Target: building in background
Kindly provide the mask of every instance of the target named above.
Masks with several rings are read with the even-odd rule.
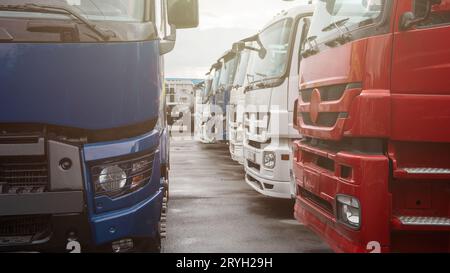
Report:
[[[166,81],[166,92],[168,124],[171,128],[172,136],[175,132],[179,134],[191,133],[194,127],[193,125],[195,98],[194,86],[200,83],[203,80],[178,78],[168,78]]]

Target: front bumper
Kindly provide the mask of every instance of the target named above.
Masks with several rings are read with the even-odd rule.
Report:
[[[285,199],[292,199],[291,187],[290,182],[278,182],[270,180],[265,179],[260,177],[256,177],[251,174],[247,173],[245,179],[246,183],[253,188],[253,189],[261,194],[269,197]]]
[[[297,197],[295,209],[295,217],[314,231],[329,244],[334,251],[348,253],[366,253],[372,251],[370,246],[375,243],[379,245],[379,251],[384,252],[389,251],[390,228],[389,224],[390,216],[390,195],[388,191],[388,177],[389,163],[387,157],[380,155],[355,154],[342,152],[336,154],[304,144],[297,140],[295,144],[297,150],[294,154],[294,170],[297,186]],[[345,225],[337,218],[336,195],[345,195],[357,198],[361,204],[361,226],[357,229]],[[318,166],[315,162],[324,162],[331,159],[330,164]],[[348,173],[344,172],[345,167],[352,170]]]
[[[111,252],[112,248],[111,243],[117,241],[124,239],[137,239],[135,245],[143,238],[154,238],[158,229],[158,223],[162,204],[163,192],[160,190],[157,194],[133,207],[102,216],[95,217],[91,219],[86,213],[49,215],[49,229],[46,235],[31,243],[23,244],[8,244],[6,238],[0,239],[0,252],[36,252],[59,253],[70,252],[73,250],[68,243],[75,241],[80,248],[76,251],[87,252],[96,252],[100,251]]]
[[[56,148],[48,152],[49,164],[51,171],[46,179],[48,186],[53,191],[29,194],[0,194],[0,251],[14,252],[16,251],[65,252],[69,241],[74,241],[81,246],[81,251],[90,252],[101,250],[112,251],[111,243],[124,239],[149,239],[154,238],[158,231],[163,199],[161,172],[160,147],[159,132],[153,131],[148,134],[131,139],[105,143],[95,143],[86,145],[73,155],[72,150],[64,146],[49,145]],[[155,149],[151,173],[148,182],[138,189],[115,198],[110,198],[106,196],[95,196],[91,180],[90,167],[103,162],[114,162],[141,156]],[[54,172],[52,168],[55,164],[61,156],[71,158],[74,163],[70,172],[62,173]],[[61,185],[79,185],[82,189],[63,189]]]
[[[75,214],[66,214],[49,216],[49,226],[51,229],[47,231],[38,240],[31,243],[17,243],[20,238],[18,237],[14,239],[10,237],[10,240],[16,240],[14,244],[8,242],[6,238],[0,239],[0,252],[49,252],[53,253],[70,252],[67,248],[69,241],[73,240],[80,244],[82,247],[81,251],[85,251],[87,252],[94,251],[95,245],[92,239],[88,217],[86,213],[79,213]]]
[[[116,241],[127,238],[153,238],[156,234],[161,213],[163,197],[163,191],[161,188],[156,194],[132,207],[106,214],[92,217],[91,222],[93,237],[96,244],[100,246]]]
[[[230,152],[232,159],[242,165],[244,165],[244,157],[243,146],[242,144],[232,143],[230,141]]]
[[[291,174],[292,172],[292,164],[290,160],[282,160],[282,155],[290,155],[290,150],[288,145],[285,146],[271,145],[261,149],[256,148],[244,143],[244,164],[246,172],[246,181],[253,189],[266,196],[278,198],[291,199],[294,194],[292,191],[294,180]],[[270,151],[275,153],[276,157],[276,165],[274,169],[270,170],[263,166],[263,157],[264,151]]]

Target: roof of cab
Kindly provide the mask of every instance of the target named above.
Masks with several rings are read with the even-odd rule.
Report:
[[[279,21],[284,18],[295,18],[300,15],[303,14],[312,14],[314,11],[315,7],[312,3],[311,5],[299,5],[292,8],[288,10],[285,10],[276,15],[269,23],[265,25],[263,29],[265,29],[274,23]]]
[[[217,61],[218,62],[220,62],[225,59],[225,61],[227,61],[233,58],[236,54],[235,52],[231,50],[228,50],[223,54],[221,56]]]

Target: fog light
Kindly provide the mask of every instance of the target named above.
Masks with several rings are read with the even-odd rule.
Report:
[[[265,167],[269,169],[274,169],[276,165],[276,156],[274,152],[264,152],[263,160],[264,166]]]
[[[339,195],[337,198],[337,216],[339,221],[346,225],[356,229],[360,228],[361,222],[361,213],[359,200],[351,196]]]

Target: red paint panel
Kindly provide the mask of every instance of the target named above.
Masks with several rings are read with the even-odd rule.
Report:
[[[394,46],[392,84],[392,93],[407,94],[427,94],[450,95],[450,26],[431,29],[424,29],[395,33]]]
[[[331,172],[304,160],[294,163],[294,173],[299,174],[306,171],[315,175],[307,175],[305,183],[305,175],[301,177],[297,176],[297,184],[302,188],[309,191],[334,206],[336,195],[341,194],[353,196],[360,200],[362,211],[362,226],[360,230],[354,230],[336,222],[335,215],[331,215],[310,201],[298,195],[298,200],[302,205],[298,206],[296,211],[297,217],[307,224],[315,227],[316,231],[326,238],[327,242],[337,251],[351,252],[355,251],[359,252],[364,251],[368,241],[378,241],[384,246],[388,246],[390,238],[390,195],[388,191],[388,175],[389,163],[386,156],[371,156],[348,153],[334,153],[305,145],[296,141],[297,148],[301,152],[323,156],[335,160],[335,172]],[[347,180],[340,177],[340,165],[348,166],[353,168],[353,175],[351,180]],[[322,220],[313,219],[311,215],[316,215]],[[306,158],[313,158],[309,154]]]
[[[450,96],[442,95],[392,95],[391,118],[391,128],[392,134],[391,139],[395,140],[425,142],[450,142]],[[450,82],[447,87],[450,91]],[[446,77],[450,79],[450,74]]]
[[[335,48],[330,48],[318,54],[302,60],[300,70],[300,89],[312,88],[345,83],[358,82],[362,82],[364,74],[364,67],[366,47],[366,40],[360,40]]]

